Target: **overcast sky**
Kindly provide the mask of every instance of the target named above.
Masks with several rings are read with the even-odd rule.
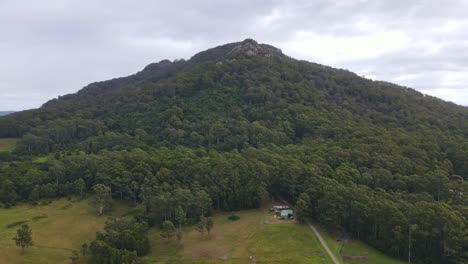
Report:
[[[330,1],[318,0],[284,1],[234,0],[227,1],[213,0],[182,1],[78,0],[74,1],[64,0],[0,0],[0,110],[20,110],[38,107],[51,98],[77,91],[89,83],[127,75],[137,72],[150,63],[166,59],[189,58],[195,53],[217,45],[252,38],[260,42],[274,45],[290,56],[339,68],[345,68],[371,79],[388,81],[414,88],[422,92],[464,105],[468,105],[468,0],[427,0],[423,1],[411,0],[352,0]]]

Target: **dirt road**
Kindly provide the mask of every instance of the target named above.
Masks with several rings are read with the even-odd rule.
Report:
[[[322,245],[325,249],[331,258],[334,263],[335,264],[341,264],[337,259],[330,249],[329,248],[325,241],[321,235],[315,227],[308,221],[307,222],[307,223],[310,228],[314,233],[317,237]]]

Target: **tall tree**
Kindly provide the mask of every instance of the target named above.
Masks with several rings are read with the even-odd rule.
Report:
[[[92,198],[92,202],[98,210],[100,216],[105,210],[109,210],[111,206],[112,198],[111,193],[111,189],[108,187],[102,184],[97,184],[93,186],[94,197]]]
[[[296,202],[296,207],[295,205],[297,219],[300,221],[304,221],[307,217],[309,213],[309,206],[310,200],[309,196],[305,193],[302,193],[299,197],[299,198]]]
[[[81,178],[74,182],[74,186],[73,186],[76,193],[82,198],[84,197],[84,193],[86,188],[86,185],[83,179]]]
[[[181,226],[185,223],[186,219],[186,214],[184,210],[183,210],[181,206],[178,206],[175,212],[175,219],[178,225],[179,231],[181,230]]]
[[[65,170],[64,166],[62,162],[57,160],[53,160],[52,162],[51,160],[51,165],[49,168],[49,175],[54,179],[56,184],[59,185],[61,178],[62,180],[65,174]]]
[[[180,242],[181,242],[181,241],[183,237],[183,232],[179,230],[176,232],[177,241]]]
[[[212,218],[210,217],[206,219],[206,223],[205,227],[209,236],[210,232],[212,229],[214,225],[214,222]]]
[[[207,213],[211,206],[212,202],[212,201],[209,195],[203,190],[199,191],[195,194],[195,201],[194,201],[197,211],[198,214],[203,215],[206,213]]]
[[[196,230],[201,233],[202,237],[204,234],[207,222],[207,220],[205,216],[203,215],[201,215],[200,220],[197,225]]]

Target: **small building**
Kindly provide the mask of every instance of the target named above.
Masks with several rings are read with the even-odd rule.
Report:
[[[293,215],[293,210],[288,209],[286,210],[282,210],[280,216],[282,220],[286,220],[290,219]]]
[[[272,207],[271,210],[272,211],[276,213],[280,213],[283,210],[289,209],[289,206],[287,205],[276,205]]]

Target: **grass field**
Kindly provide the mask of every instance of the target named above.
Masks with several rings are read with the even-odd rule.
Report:
[[[107,216],[97,216],[92,207],[89,205],[87,200],[75,201],[69,201],[66,199],[59,199],[47,205],[40,205],[36,206],[28,205],[22,205],[16,206],[10,209],[0,209],[0,263],[16,264],[17,263],[70,263],[71,250],[78,250],[83,243],[92,241],[95,237],[95,233],[103,228]],[[20,225],[9,228],[6,226],[18,221],[27,221],[32,230],[34,246],[27,249],[23,255],[20,250],[14,243],[12,237],[16,234],[16,230]],[[125,214],[131,210],[129,206],[115,203],[111,215],[118,216]]]
[[[347,260],[343,261],[340,257],[340,263],[347,264],[402,264],[406,263],[406,262],[395,259],[385,255],[381,252],[360,241],[352,240],[347,241],[346,243],[342,242],[337,242],[335,236],[329,233],[325,232],[323,228],[321,228],[319,224],[315,223],[315,225],[319,230],[321,234],[324,238],[326,240],[327,244],[334,254],[338,257],[340,253],[340,249],[342,249],[342,253],[348,255],[352,255],[356,256],[367,255],[369,259],[365,260]]]
[[[195,263],[250,263],[249,256],[256,256],[257,263],[290,263],[327,264],[332,263],[320,244],[318,240],[307,226],[277,219],[267,209],[236,212],[241,218],[237,221],[228,220],[229,213],[216,213],[213,217],[215,225],[210,235],[206,234],[202,237],[193,227],[184,227],[184,239],[179,243],[174,239],[168,242],[160,236],[160,229],[152,228],[149,233],[152,248],[150,254],[143,259],[145,263],[182,263],[186,264]],[[19,205],[9,209],[0,209],[0,264],[7,263],[11,264],[22,263],[70,263],[71,251],[79,249],[83,243],[93,241],[96,232],[102,229],[107,216],[98,216],[86,200],[75,200],[60,199],[46,205]],[[347,261],[342,264],[402,264],[403,262],[394,260],[358,241],[351,241],[344,246],[343,252],[347,254],[356,255],[368,254],[369,259],[365,261]],[[20,248],[16,247],[12,239],[20,225],[12,227],[7,226],[19,221],[27,221],[33,232],[34,246],[29,248],[22,255]],[[115,216],[131,215],[134,210],[132,206],[114,202],[113,210],[110,215]],[[338,257],[341,244],[335,241],[334,237],[320,229],[321,233],[334,253]]]
[[[32,161],[35,163],[39,163],[38,164],[47,162],[48,161],[48,157],[38,157]]]
[[[343,250],[343,254],[356,255],[368,255],[368,261],[360,260],[348,260],[344,263],[349,264],[371,263],[386,264],[402,264],[406,263],[406,262],[395,259],[385,255],[379,251],[371,247],[360,241],[350,241],[344,245]]]
[[[204,237],[192,227],[184,229],[184,237],[181,243],[174,241],[168,242],[160,236],[159,230],[151,230],[150,237],[152,244],[152,250],[145,263],[250,263],[249,256],[256,256],[257,263],[304,263],[319,264],[332,263],[315,236],[306,226],[285,221],[276,220],[271,213],[266,210],[251,210],[238,212],[241,220],[231,221],[227,219],[229,213],[218,213],[213,217],[215,225],[209,237],[206,233]]]
[[[0,138],[0,152],[9,151],[13,150],[15,148],[17,140],[16,138]]]

